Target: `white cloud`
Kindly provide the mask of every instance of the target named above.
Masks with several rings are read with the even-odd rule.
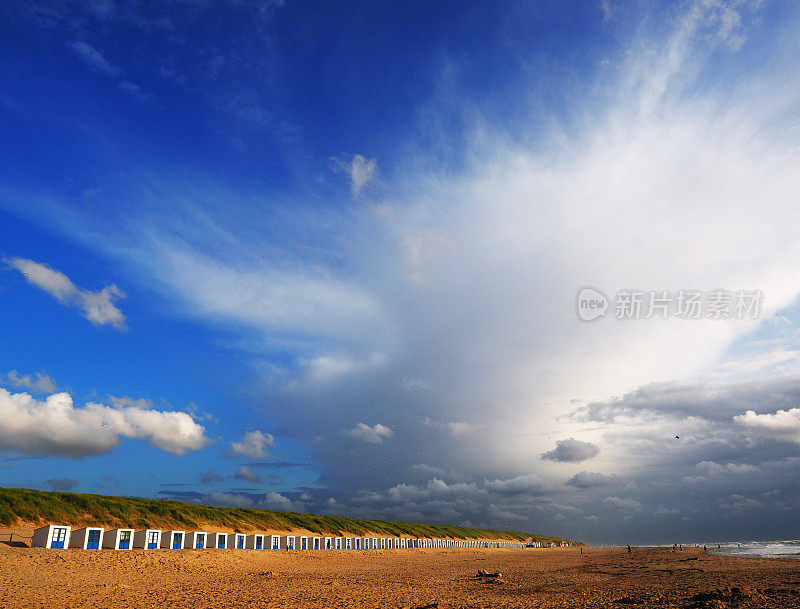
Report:
[[[542,458],[553,461],[564,462],[579,462],[584,461],[596,456],[599,451],[598,447],[589,442],[582,441],[571,438],[564,440],[556,441],[556,448],[549,451],[543,454]]]
[[[254,484],[259,484],[263,482],[261,476],[256,472],[250,468],[242,464],[237,470],[234,476],[235,479],[250,482]]]
[[[43,372],[38,372],[33,375],[21,375],[15,370],[11,370],[6,374],[6,378],[9,383],[16,388],[24,388],[29,389],[38,393],[46,393],[51,394],[57,392],[57,385],[53,378]]]
[[[123,437],[142,439],[157,448],[176,455],[183,455],[190,450],[198,450],[206,445],[205,429],[184,412],[166,412],[130,407],[117,408],[89,402],[84,408],[74,408],[71,396],[66,393],[52,394],[43,401],[36,400],[26,393],[13,394],[0,388],[0,447],[24,453],[76,457],[105,454],[118,445]]]
[[[295,508],[291,500],[284,496],[278,493],[270,492],[263,495],[239,493],[230,493],[218,491],[199,497],[199,502],[208,505],[223,507],[246,508],[256,508],[287,511]]]
[[[735,416],[734,421],[758,436],[800,444],[800,408],[793,408],[786,410],[779,410],[773,414],[757,414],[754,410],[749,410],[742,415]]]
[[[28,282],[44,290],[65,306],[72,306],[81,310],[85,318],[97,325],[111,325],[120,330],[126,330],[125,318],[121,311],[115,306],[115,302],[126,297],[124,293],[116,285],[112,284],[98,291],[94,292],[77,287],[66,275],[47,266],[28,259],[18,258],[6,260],[9,266],[20,271]]]
[[[350,179],[352,196],[358,197],[366,186],[376,178],[378,172],[376,159],[367,159],[359,154],[355,154],[349,162],[335,157],[330,158],[334,170],[345,173]]]
[[[484,487],[491,491],[503,494],[546,494],[550,489],[550,485],[537,475],[533,474],[518,476],[507,480],[496,479],[492,481],[485,481]]]
[[[642,509],[642,505],[638,500],[630,498],[621,498],[614,496],[610,496],[604,499],[604,503],[621,510],[632,511],[638,511]]]
[[[610,476],[601,473],[585,471],[582,471],[577,473],[568,480],[567,484],[580,488],[590,488],[608,485],[614,482],[614,478]]]
[[[230,453],[235,456],[243,456],[254,459],[263,459],[270,458],[268,447],[274,445],[274,439],[272,435],[258,430],[246,432],[241,441],[231,443]]]
[[[703,461],[696,464],[696,469],[707,475],[718,475],[726,473],[735,474],[744,474],[757,472],[761,469],[757,466],[756,466],[745,463],[738,464],[734,463],[729,463],[724,466],[713,461]]]
[[[359,422],[355,427],[347,432],[349,436],[360,439],[367,443],[376,444],[381,443],[386,438],[390,438],[393,436],[393,432],[390,428],[378,423],[371,427],[364,423]]]

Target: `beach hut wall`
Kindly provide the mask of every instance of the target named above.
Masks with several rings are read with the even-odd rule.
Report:
[[[251,534],[246,537],[246,541],[245,546],[248,549],[255,549],[257,550],[264,549],[264,534]]]
[[[32,547],[42,547],[50,549],[61,549],[69,547],[71,527],[60,525],[46,525],[35,530],[32,540]]]
[[[161,539],[161,530],[145,529],[147,530],[136,531],[134,534],[134,548],[151,549],[155,549],[159,548]]]
[[[102,539],[102,547],[107,549],[120,550],[128,550],[132,549],[132,544],[134,532],[134,529],[114,529],[112,530],[104,531]]]
[[[294,550],[296,541],[295,536],[281,536],[281,549],[290,550]]]
[[[190,532],[186,538],[186,547],[192,549],[205,549],[207,541],[207,532]]]
[[[97,550],[101,549],[104,529],[96,527],[88,527],[71,531],[69,543],[69,548],[74,548],[88,550]]]
[[[166,549],[183,549],[185,544],[185,539],[186,535],[185,531],[163,531],[161,537],[161,542],[160,547]]]

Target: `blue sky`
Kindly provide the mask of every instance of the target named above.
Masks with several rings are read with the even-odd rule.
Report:
[[[674,3],[621,2],[393,3],[309,3],[231,0],[160,2],[89,0],[69,2],[9,2],[0,9],[0,308],[0,485],[188,499],[204,503],[521,529],[600,542],[672,542],[675,535],[727,539],[793,536],[799,504],[797,459],[800,442],[797,227],[800,84],[797,7],[791,3],[708,0]],[[613,313],[587,324],[576,315],[576,293],[590,285],[613,299],[620,291],[759,290],[764,299],[756,319],[614,319]]]

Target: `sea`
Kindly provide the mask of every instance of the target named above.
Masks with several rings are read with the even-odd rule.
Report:
[[[716,548],[716,544],[706,544],[710,552],[716,554],[734,556],[752,557],[773,558],[789,558],[800,559],[800,540],[766,541],[730,542],[720,544],[720,549]]]

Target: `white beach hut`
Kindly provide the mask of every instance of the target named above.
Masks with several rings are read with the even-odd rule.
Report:
[[[352,546],[352,538],[350,537],[345,537],[344,540],[344,549],[349,550],[353,549]]]
[[[183,549],[185,544],[186,532],[184,531],[163,531],[161,537],[161,542],[160,547],[166,549]]]
[[[205,549],[207,541],[207,532],[190,532],[186,538],[186,547],[192,549]]]
[[[331,537],[325,537],[324,540],[324,549],[328,550],[333,549],[333,538]]]
[[[107,549],[122,550],[130,550],[132,547],[133,529],[112,529],[104,532],[102,539],[102,547]]]
[[[370,548],[374,550],[377,549],[378,549],[379,545],[378,544],[378,538],[371,538],[371,541]]]
[[[385,538],[380,538],[380,549],[386,549],[387,539]]]
[[[255,549],[257,550],[264,549],[264,534],[251,534],[246,537],[246,541],[245,546],[248,549]]]
[[[211,549],[227,549],[227,539],[228,535],[225,533],[221,533],[217,532],[215,533],[210,533],[208,537],[207,543],[207,547]]]
[[[269,549],[276,550],[280,549],[280,536],[278,535],[272,535],[270,536],[269,537]]]
[[[361,550],[362,548],[362,538],[357,537],[353,539],[353,549],[356,550]]]
[[[151,549],[156,549],[160,547],[161,534],[161,530],[156,530],[149,529],[145,530],[137,531],[134,534],[134,548]]]
[[[341,550],[342,548],[342,537],[336,537],[335,540],[335,549],[337,550]]]
[[[320,537],[313,537],[313,550],[318,550],[322,549],[322,538]]]
[[[245,534],[239,533],[232,533],[228,535],[228,540],[227,547],[231,549],[245,549]]]
[[[32,547],[42,547],[52,549],[61,549],[69,547],[71,527],[59,525],[48,525],[35,530],[32,540]]]
[[[296,542],[295,536],[281,536],[281,549],[291,550],[295,550],[295,540]]]
[[[300,536],[299,539],[299,549],[302,550],[307,550],[309,549],[308,542],[308,537],[306,536]]]
[[[87,527],[71,531],[69,545],[70,548],[75,548],[87,550],[97,550],[101,549],[104,529],[97,527]]]

